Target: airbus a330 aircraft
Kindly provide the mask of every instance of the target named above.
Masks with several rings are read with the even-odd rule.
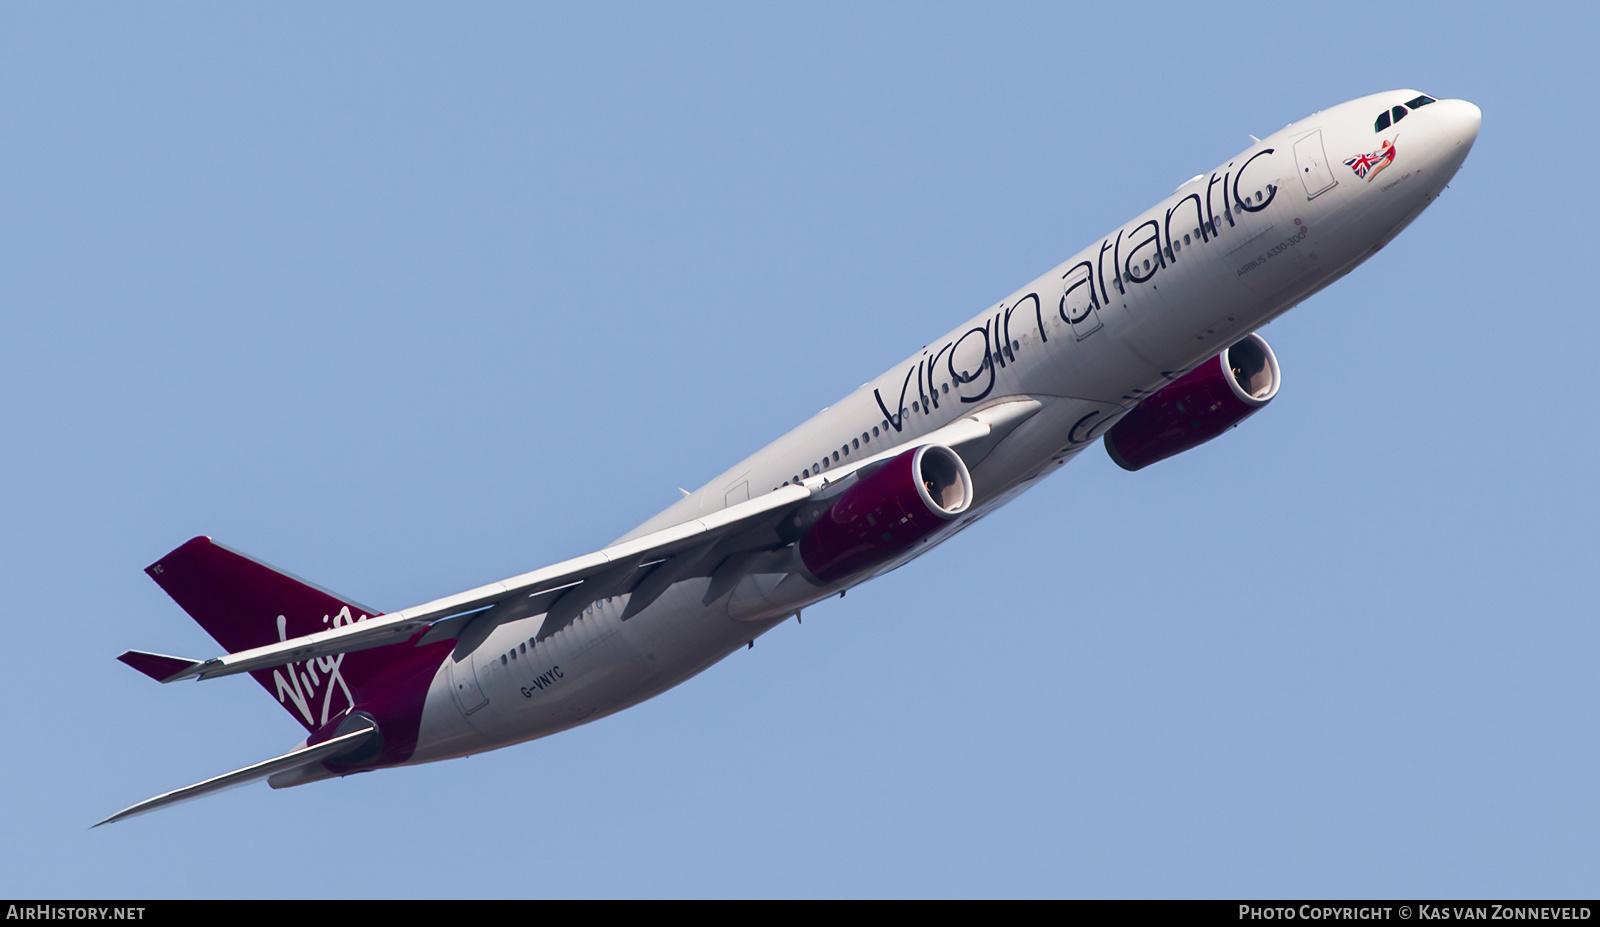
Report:
[[[1101,440],[1117,465],[1134,471],[1212,439],[1267,404],[1279,390],[1279,363],[1256,329],[1333,282],[1381,249],[1439,195],[1472,149],[1481,113],[1470,103],[1399,90],[1356,99],[1297,121],[1177,188],[1169,197],[927,346],[600,551],[385,615],[201,537],[179,546],[146,571],[228,654],[202,661],[129,650],[118,659],[163,683],[250,672],[309,732],[299,746],[282,756],[135,804],[101,824],[264,776],[275,789],[357,772],[464,756],[556,733],[635,705],[694,676],[804,608],[922,555]]]

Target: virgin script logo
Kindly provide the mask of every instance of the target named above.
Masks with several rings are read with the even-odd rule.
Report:
[[[343,703],[337,711],[354,705],[353,696],[340,671],[345,653],[330,656],[314,657],[273,670],[272,676],[280,703],[293,705],[308,726],[314,729],[327,723],[331,714],[335,714],[335,693],[343,693]],[[335,628],[367,620],[367,615],[352,617],[349,607],[345,605],[336,616],[323,616],[323,622]],[[287,640],[286,617],[280,614],[277,618],[277,629],[280,642]],[[320,721],[312,712],[320,700]]]

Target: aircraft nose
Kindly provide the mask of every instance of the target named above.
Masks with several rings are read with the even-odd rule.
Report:
[[[1481,111],[1479,107],[1465,100],[1453,99],[1440,101],[1435,104],[1438,108],[1437,115],[1443,118],[1446,138],[1454,142],[1464,156],[1476,140],[1481,123]]]

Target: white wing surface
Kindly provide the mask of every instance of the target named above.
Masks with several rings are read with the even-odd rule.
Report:
[[[311,658],[397,644],[426,630],[417,643],[457,638],[458,654],[473,649],[497,624],[542,612],[548,614],[538,636],[548,637],[594,601],[624,591],[650,591],[652,599],[667,587],[659,580],[701,575],[738,552],[783,546],[773,528],[783,517],[810,500],[831,497],[859,473],[915,447],[928,443],[955,447],[989,436],[993,431],[1013,426],[1039,409],[1039,403],[1022,400],[955,421],[926,436],[710,514],[559,563],[395,612],[340,627],[193,663],[161,680],[204,679],[272,668]]]
[[[245,784],[278,772],[306,765],[356,748],[372,736],[377,727],[364,718],[357,718],[362,727],[314,746],[298,749],[277,757],[179,789],[164,793],[131,806],[94,825],[96,827],[172,804],[224,789]]]

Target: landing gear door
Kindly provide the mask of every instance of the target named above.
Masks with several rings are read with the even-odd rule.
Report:
[[[1086,262],[1075,266],[1064,278],[1064,291],[1059,303],[1059,317],[1070,326],[1077,341],[1082,341],[1101,328],[1102,324],[1098,314],[1099,303],[1095,290],[1092,270]]]
[[[470,654],[459,660],[447,659],[451,684],[452,695],[463,715],[470,715],[488,703],[488,699],[483,693],[478,681],[475,669],[475,658]]]
[[[1314,198],[1337,184],[1325,154],[1321,133],[1319,128],[1296,141],[1293,148],[1300,175],[1308,200]]]

